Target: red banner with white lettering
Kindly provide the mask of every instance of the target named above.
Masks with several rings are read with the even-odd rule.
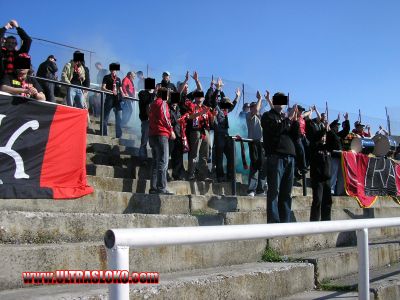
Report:
[[[21,97],[0,95],[0,198],[43,198],[66,199],[82,197],[93,192],[93,188],[88,186],[86,176],[86,143],[87,111],[85,110],[28,99]]]
[[[370,157],[362,153],[346,152],[348,151],[342,153],[342,164],[344,175],[345,187],[346,193],[350,196],[355,197],[361,207],[367,208],[372,206],[379,196],[392,196],[400,205],[400,165],[391,159],[383,157]]]

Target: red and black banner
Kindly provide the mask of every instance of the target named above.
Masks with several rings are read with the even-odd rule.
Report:
[[[92,193],[94,189],[87,185],[86,174],[86,143],[87,111],[70,107],[32,100],[21,97],[0,95],[0,198],[45,198],[64,199],[77,198]]]
[[[383,157],[370,157],[364,154],[347,151],[342,153],[342,164],[343,168],[346,193],[350,196],[355,197],[361,207],[371,207],[378,197],[379,196],[391,196],[400,204],[399,200],[400,192],[400,165],[391,159]]]

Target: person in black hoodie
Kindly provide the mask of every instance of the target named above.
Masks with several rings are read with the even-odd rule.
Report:
[[[341,164],[341,154],[334,151],[343,151],[343,141],[350,132],[350,124],[348,118],[348,113],[343,114],[345,120],[342,124],[343,129],[339,131],[340,113],[337,119],[335,120],[329,125],[330,129],[327,134],[326,142],[328,151],[330,151],[332,156],[331,184],[331,193],[338,195],[344,195],[344,181],[342,169]]]
[[[311,208],[310,221],[324,221],[331,220],[331,216],[332,196],[330,190],[331,166],[331,153],[327,150],[326,139],[326,133],[329,128],[326,128],[327,124],[326,123],[319,126],[310,126],[308,129],[308,134],[310,137],[310,173],[313,195],[313,199]]]
[[[4,47],[2,47],[0,53],[1,57],[0,72],[0,78],[5,74],[12,74],[14,71],[14,61],[20,54],[25,53],[29,53],[30,48],[32,40],[25,31],[21,28],[16,20],[12,20],[7,23],[0,29],[0,39],[3,39],[5,32],[10,29],[15,28],[22,41],[21,47],[17,51],[17,39],[13,36],[9,36],[5,38]]]
[[[175,140],[169,140],[169,144],[171,159],[172,172],[172,176],[174,180],[183,180],[185,177],[185,170],[183,164],[183,146],[182,141],[181,126],[179,120],[181,117],[180,109],[178,105],[180,101],[180,93],[171,93],[170,114],[171,124],[173,128],[176,138]]]
[[[162,75],[162,80],[159,84],[160,86],[168,89],[172,91],[173,92],[177,92],[177,90],[176,86],[172,83],[170,81],[170,72],[166,71],[164,71]]]
[[[288,101],[287,96],[282,93],[275,93],[272,100],[273,108],[269,111],[264,113],[261,119],[261,125],[263,129],[263,143],[267,161],[267,180],[268,184],[267,201],[267,223],[283,223],[290,222],[292,197],[291,196],[293,184],[295,163],[295,155],[296,155],[294,143],[299,137],[299,124],[297,120],[297,106],[294,107],[287,118],[282,112]]]
[[[40,64],[37,72],[37,76],[40,77],[49,79],[56,80],[56,73],[58,69],[54,55],[49,55],[51,56],[48,56],[47,60]],[[39,82],[43,89],[44,93],[46,97],[46,101],[53,102],[55,102],[54,93],[55,84],[53,83],[39,80]]]

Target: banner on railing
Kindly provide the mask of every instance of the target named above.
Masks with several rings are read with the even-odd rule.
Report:
[[[400,165],[391,159],[383,157],[370,157],[361,153],[355,153],[350,151],[342,152],[342,162],[344,174],[345,187],[346,193],[350,196],[355,197],[361,207],[371,207],[376,200],[378,196],[391,196],[400,204],[399,200],[400,198]]]
[[[86,143],[87,111],[79,109],[28,99],[21,97],[0,95],[0,198],[48,198],[61,199],[76,198],[92,193],[94,189],[87,185],[86,174]]]

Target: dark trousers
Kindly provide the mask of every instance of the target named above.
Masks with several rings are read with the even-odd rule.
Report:
[[[172,177],[175,179],[183,178],[184,176],[185,170],[183,164],[183,148],[182,141],[181,137],[177,136],[175,140],[170,140],[169,143],[170,148],[169,151],[171,158]]]
[[[250,170],[248,184],[248,193],[253,192],[257,194],[264,193],[264,186],[266,182],[266,178],[267,174],[266,171],[267,167],[264,152],[264,150],[260,141],[257,141],[249,143],[250,165]]]
[[[215,164],[216,162],[216,168],[217,178],[221,180],[224,176],[223,163],[223,155],[225,155],[227,162],[227,179],[232,179],[233,173],[234,164],[233,157],[233,140],[228,136],[221,134],[215,134],[214,139],[216,159]]]
[[[169,141],[168,137],[164,136],[149,136],[149,143],[151,148],[152,154],[152,174],[150,183],[151,187],[151,190],[159,192],[166,192],[167,182],[167,174],[169,155]]]
[[[321,221],[319,220],[326,221],[331,220],[331,214],[332,200],[330,183],[330,179],[323,181],[319,181],[315,179],[312,179],[312,185],[313,199],[311,208],[310,221]]]
[[[209,139],[209,133],[207,130],[203,133],[205,137],[202,137],[202,131],[191,131],[189,134],[189,141],[190,149],[188,159],[188,173],[189,177],[193,177],[195,173],[196,163],[197,159],[197,164],[198,174],[199,180],[204,180],[208,175],[208,167],[207,162],[209,155],[209,148],[210,144]]]
[[[139,157],[142,159],[146,159],[147,157],[147,145],[149,138],[149,120],[144,120],[146,121],[141,121],[141,142],[139,150]]]
[[[267,223],[285,223],[290,222],[292,197],[291,196],[293,184],[295,162],[294,157],[286,155],[277,155],[275,154],[267,156],[267,180],[268,184],[267,199]]]
[[[103,131],[106,136],[107,134],[107,126],[111,110],[114,110],[115,118],[115,122],[116,138],[120,138],[122,136],[121,119],[121,110],[120,105],[115,106],[115,99],[111,96],[107,96],[105,100],[104,107],[104,116]]]
[[[306,170],[309,165],[309,143],[306,137],[302,136],[297,140],[295,144],[296,154],[296,169],[301,172]]]

